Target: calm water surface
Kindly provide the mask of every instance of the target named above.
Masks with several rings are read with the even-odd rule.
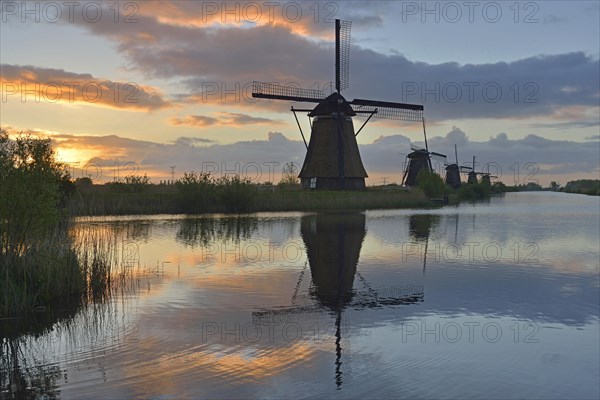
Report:
[[[600,394],[599,266],[600,198],[558,193],[513,193],[483,203],[431,210],[388,210],[346,213],[267,213],[239,216],[182,217],[165,216],[83,219],[75,229],[80,235],[94,232],[116,238],[115,257],[128,274],[109,299],[72,312],[34,332],[16,337],[16,321],[3,321],[3,331],[13,332],[10,340],[3,339],[1,373],[12,378],[10,387],[2,387],[1,398],[23,388],[14,382],[25,382],[38,393],[65,398],[505,398],[598,398]]]

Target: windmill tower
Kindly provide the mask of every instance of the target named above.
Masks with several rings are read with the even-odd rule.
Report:
[[[455,189],[459,188],[461,184],[460,173],[473,168],[464,166],[460,166],[458,161],[457,148],[456,144],[454,145],[455,153],[455,164],[447,164],[445,168],[446,172],[445,183]]]
[[[319,90],[298,88],[267,83],[254,82],[252,97],[300,102],[318,103],[314,109],[297,109],[291,107],[301,132],[307,152],[299,176],[303,187],[309,189],[348,190],[359,190],[365,188],[365,179],[368,175],[361,160],[356,137],[372,117],[417,122],[423,119],[423,105],[418,105],[359,99],[348,101],[342,96],[341,91],[349,87],[349,59],[351,22],[335,20],[335,92],[328,96]],[[297,119],[296,112],[307,112],[311,122],[311,134],[308,144]],[[360,114],[369,116],[355,134],[352,117]]]
[[[431,160],[432,156],[440,158],[444,160],[446,159],[446,155],[439,153],[429,151],[425,128],[425,121],[423,118],[423,131],[424,135],[425,149],[419,149],[411,146],[411,150],[414,150],[406,156],[405,166],[405,170],[402,181],[403,186],[417,186],[417,176],[421,170],[426,170],[430,172],[434,172]]]

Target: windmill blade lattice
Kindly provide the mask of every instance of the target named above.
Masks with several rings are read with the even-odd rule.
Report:
[[[269,83],[253,81],[253,87],[252,96],[258,98],[274,99],[304,102],[311,102],[320,103],[326,96],[322,90],[310,89],[304,89],[292,86],[285,86]]]
[[[350,47],[351,25],[351,21],[336,20],[336,88],[338,93],[348,88],[349,86],[349,61]]]
[[[400,120],[411,122],[421,122],[423,119],[423,106],[421,105],[368,100],[364,99],[354,99],[350,104],[357,107],[353,107],[355,111],[377,111],[372,117],[381,119]]]

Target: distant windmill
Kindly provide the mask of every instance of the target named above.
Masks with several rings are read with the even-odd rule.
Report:
[[[335,92],[328,96],[319,90],[298,88],[267,83],[254,82],[252,97],[302,102],[319,103],[314,109],[297,109],[291,107],[297,122],[307,150],[306,156],[299,177],[304,188],[360,190],[365,188],[365,179],[367,175],[360,156],[356,137],[372,117],[417,122],[423,120],[423,106],[410,104],[358,99],[348,101],[341,95],[341,91],[349,87],[349,59],[351,22],[335,20]],[[308,145],[296,116],[296,111],[307,112],[311,122],[311,134]],[[355,134],[352,118],[358,114],[368,114],[368,118]]]
[[[477,176],[480,175],[481,177],[481,183],[485,183],[490,184],[490,178],[497,178],[497,176],[489,174],[489,164],[488,167],[488,171],[486,172],[476,172],[475,169],[476,162],[475,161],[476,159],[474,155],[473,157],[473,165],[472,169],[468,174],[468,178],[467,183],[471,184],[479,182],[478,181]]]
[[[465,166],[460,166],[458,161],[457,148],[456,144],[454,145],[455,153],[455,164],[447,164],[445,168],[446,172],[446,176],[445,180],[446,184],[450,186],[456,190],[461,184],[460,173],[466,170],[472,170],[472,168]]]
[[[411,146],[411,150],[414,150],[406,156],[405,169],[402,181],[403,186],[417,186],[417,176],[421,170],[426,170],[433,173],[433,168],[431,160],[432,156],[440,158],[444,160],[446,159],[446,155],[439,153],[429,151],[425,127],[425,121],[423,118],[423,128],[425,149],[419,149]]]

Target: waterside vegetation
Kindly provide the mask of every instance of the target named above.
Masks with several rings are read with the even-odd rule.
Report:
[[[13,140],[9,139],[6,132],[0,130],[0,318],[43,310],[50,305],[59,304],[63,307],[76,305],[91,297],[97,298],[109,287],[111,274],[110,249],[106,248],[107,241],[98,238],[96,243],[77,243],[70,232],[69,200],[75,190],[61,164],[57,162],[49,139],[39,139],[22,135]]]

